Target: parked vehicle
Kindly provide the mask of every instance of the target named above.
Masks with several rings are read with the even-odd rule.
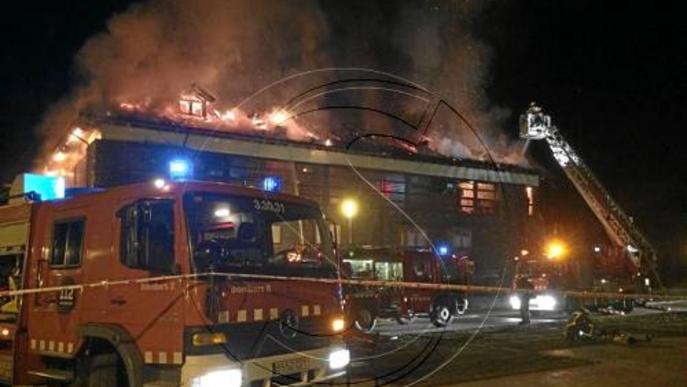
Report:
[[[448,325],[455,316],[463,314],[467,310],[468,302],[465,292],[448,290],[424,289],[402,286],[395,286],[393,282],[409,282],[435,284],[467,284],[475,265],[467,257],[441,256],[429,251],[412,250],[397,252],[384,248],[357,248],[344,253],[342,263],[344,273],[352,279],[385,281],[389,283],[382,286],[369,286],[349,285],[344,287],[345,308],[348,318],[353,321],[357,329],[367,332],[374,330],[377,318],[391,318],[402,324],[406,324],[419,316],[428,316],[435,326],[440,327]]]
[[[21,183],[39,177],[26,175],[18,184],[9,203],[0,208],[0,259],[17,263],[14,272],[18,287],[28,293],[10,297],[16,308],[2,309],[0,327],[0,381],[14,385],[65,384],[110,387],[120,386],[171,385],[199,387],[311,383],[329,380],[343,374],[350,358],[339,334],[344,330],[339,286],[334,282],[251,278],[251,274],[336,279],[336,261],[328,230],[317,204],[300,198],[217,183],[160,181],[122,186],[105,190],[84,190],[71,197],[40,201]],[[55,183],[45,176],[45,186]]]

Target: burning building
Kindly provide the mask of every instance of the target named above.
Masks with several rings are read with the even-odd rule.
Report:
[[[70,187],[106,187],[165,178],[219,181],[273,191],[277,190],[306,197],[319,203],[329,218],[336,222],[334,229],[342,246],[365,245],[420,249],[435,247],[442,254],[468,255],[476,261],[476,279],[496,279],[506,260],[519,252],[522,245],[521,231],[532,212],[534,189],[540,181],[535,170],[511,165],[498,165],[481,161],[452,159],[429,152],[412,153],[405,147],[396,147],[369,141],[348,147],[338,141],[313,136],[297,142],[282,133],[289,130],[271,116],[264,119],[240,114],[225,116],[224,120],[242,120],[251,122],[252,130],[217,130],[206,116],[211,113],[205,103],[214,97],[196,90],[195,94],[184,94],[179,110],[188,118],[174,121],[132,113],[135,107],[122,106],[119,113],[84,115],[48,163],[48,172],[65,176]],[[345,199],[356,200],[359,210],[350,221],[341,214],[340,205]]]

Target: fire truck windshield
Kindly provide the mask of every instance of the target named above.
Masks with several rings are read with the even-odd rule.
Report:
[[[196,273],[208,271],[303,276],[317,276],[332,277],[336,275],[336,265],[329,233],[325,225],[321,212],[316,208],[304,205],[257,197],[234,196],[206,193],[187,193],[184,199],[184,206],[189,227],[189,241]]]

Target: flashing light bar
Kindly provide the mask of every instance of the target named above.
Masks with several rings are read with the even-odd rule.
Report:
[[[448,246],[444,245],[439,245],[437,249],[439,253],[439,255],[443,256],[448,255],[449,251],[449,250]]]
[[[188,179],[192,177],[193,170],[192,165],[188,160],[180,159],[175,159],[169,162],[169,171],[170,179],[175,180],[179,180]]]
[[[280,192],[281,190],[282,182],[280,177],[276,176],[268,176],[263,179],[262,185],[264,190],[270,192]]]
[[[65,190],[66,192],[65,180],[63,177],[26,173],[18,176],[21,178],[21,182],[15,182],[15,184],[19,183],[18,192],[16,193],[27,193],[34,192],[40,196],[40,200],[52,200],[65,198]]]

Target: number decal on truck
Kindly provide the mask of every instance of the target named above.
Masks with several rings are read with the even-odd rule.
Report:
[[[265,211],[283,214],[285,211],[285,204],[268,200],[264,200],[254,199],[253,202],[255,209],[259,211]]]
[[[58,308],[62,311],[66,311],[70,310],[74,307],[76,295],[75,293],[75,289],[71,288],[66,288],[68,289],[63,289],[59,291],[58,304]]]

